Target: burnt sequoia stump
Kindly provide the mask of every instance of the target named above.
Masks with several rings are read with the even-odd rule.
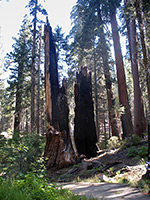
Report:
[[[62,87],[59,87],[58,76],[57,62],[56,51],[53,40],[52,31],[47,19],[47,25],[46,23],[44,32],[45,52],[45,84],[46,104],[47,126],[46,140],[46,144],[44,153],[44,157],[47,158],[47,164],[46,162],[47,169],[54,167],[62,168],[75,163],[77,156],[76,150],[73,149],[71,138],[69,132],[69,119],[68,121],[69,112],[67,99],[66,92],[66,83],[65,79],[63,80]]]
[[[81,67],[80,71],[76,74],[77,82],[75,85],[75,117],[74,124],[75,122],[74,135],[75,142],[79,155],[84,154],[88,158],[96,156],[97,152],[97,148],[96,144],[97,140],[96,129],[94,119],[94,108],[92,98],[92,91],[91,76],[91,72],[86,68],[88,67]]]

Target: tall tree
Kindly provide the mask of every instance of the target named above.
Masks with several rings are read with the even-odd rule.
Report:
[[[117,123],[117,119],[116,112],[114,107],[115,105],[115,101],[112,88],[112,82],[110,73],[110,69],[108,61],[108,49],[105,36],[103,23],[101,15],[100,6],[99,4],[98,9],[98,20],[100,35],[100,42],[103,44],[101,45],[102,51],[103,69],[104,69],[105,81],[107,93],[108,107],[109,114],[109,118],[112,134],[112,136],[116,136],[120,137],[118,124]]]
[[[31,53],[30,50],[31,44],[30,27],[30,23],[27,18],[26,16],[24,20],[23,19],[23,24],[19,33],[19,38],[14,38],[15,42],[13,46],[13,52],[7,55],[7,64],[11,71],[11,75],[9,83],[10,84],[10,88],[12,88],[12,93],[16,94],[15,95],[15,109],[14,128],[14,137],[17,132],[19,133],[21,130],[21,124],[23,112],[23,99],[25,95],[25,92],[23,92],[23,88],[25,85],[25,72],[27,73],[29,69],[30,61],[30,57]]]
[[[108,49],[107,42],[105,38],[104,27],[101,15],[100,8],[102,1],[81,0],[83,1],[78,1],[72,13],[72,17],[74,20],[74,26],[72,30],[72,34],[74,38],[74,42],[75,54],[77,54],[78,61],[78,65],[83,65],[94,66],[91,69],[94,75],[94,82],[93,86],[95,90],[94,97],[96,110],[95,108],[96,121],[98,125],[98,106],[99,108],[98,101],[98,94],[100,93],[97,88],[98,88],[98,81],[99,77],[98,76],[99,72],[104,73],[105,78],[105,82],[107,93],[108,104],[109,120],[111,125],[112,135],[119,135],[117,124],[116,115],[114,108],[113,109],[114,103],[114,99],[112,89],[112,82],[110,72],[109,60],[110,58],[108,53]],[[100,69],[102,64],[103,68],[103,72]],[[90,57],[92,53],[93,57]]]
[[[128,36],[130,48],[130,55],[132,71],[133,80],[134,88],[134,131],[136,135],[142,136],[142,134],[144,131],[144,125],[145,123],[144,116],[143,101],[142,101],[140,85],[139,80],[139,75],[138,68],[139,70],[138,63],[138,55],[137,42],[136,38],[137,36],[136,29],[135,18],[136,16],[134,15],[135,5],[133,1],[132,3],[129,1],[125,1],[125,7],[128,11],[126,14],[127,27],[128,31]]]
[[[42,25],[40,28],[39,42],[39,46],[38,59],[38,65],[37,74],[38,72],[37,79],[37,107],[36,122],[37,132],[39,135],[40,131],[40,71],[41,57],[42,41]]]
[[[46,106],[47,122],[46,145],[44,155],[45,157],[49,158],[47,162],[47,168],[49,168],[55,166],[60,167],[58,168],[64,167],[73,163],[74,163],[77,155],[76,155],[72,146],[71,139],[71,137],[69,137],[68,116],[68,107],[66,95],[66,85],[64,80],[63,83],[62,88],[59,88],[58,78],[57,61],[56,51],[53,39],[52,33],[52,29],[49,24],[47,18],[47,23],[45,26],[44,36],[45,42],[45,80]]]
[[[32,52],[32,56],[31,73],[31,83],[32,81],[31,88],[31,131],[34,131],[35,123],[35,70],[36,48],[36,42],[37,26],[38,19],[37,17],[37,13],[39,12],[45,15],[47,14],[46,10],[42,8],[41,4],[38,4],[38,0],[30,0],[27,6],[28,7],[30,8],[30,13],[33,17],[33,41]]]
[[[115,57],[117,73],[118,86],[119,100],[119,101],[122,106],[124,106],[124,112],[121,117],[122,122],[123,134],[123,138],[127,137],[130,135],[132,135],[133,131],[132,121],[129,103],[127,91],[125,74],[124,67],[124,65],[122,55],[120,41],[119,35],[117,22],[116,17],[116,8],[119,1],[114,1],[112,5],[112,1],[109,1],[109,9],[111,26],[112,30],[112,34],[114,46]]]
[[[137,61],[137,54],[136,37],[136,30],[135,21],[131,16],[130,23],[130,36],[131,46],[132,62],[131,62],[133,78],[134,88],[134,130],[136,135],[142,136],[143,131],[142,114],[142,109],[141,92],[139,82],[138,64]]]
[[[140,33],[140,37],[142,49],[143,57],[143,63],[146,75],[146,79],[147,89],[148,96],[149,112],[150,110],[150,77],[149,73],[150,75],[148,68],[148,57],[146,45],[145,43],[146,41],[145,42],[144,26],[142,11],[142,1],[140,0],[136,0],[136,11],[138,22]]]

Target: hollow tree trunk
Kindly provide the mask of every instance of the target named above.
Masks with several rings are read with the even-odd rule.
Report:
[[[133,128],[131,115],[129,103],[127,91],[125,74],[124,69],[124,67],[122,55],[119,36],[117,23],[116,18],[116,13],[115,9],[112,8],[110,11],[110,17],[112,32],[114,47],[115,56],[117,73],[118,84],[118,88],[119,98],[120,105],[124,106],[124,112],[121,117],[123,132],[123,138],[127,137],[133,133]]]
[[[72,146],[71,139],[69,136],[68,115],[69,113],[66,94],[66,88],[65,81],[63,81],[63,85],[61,89],[59,88],[58,79],[57,63],[56,56],[56,52],[53,41],[52,34],[52,30],[47,20],[47,24],[45,27],[45,82],[46,104],[47,126],[46,140],[46,144],[45,148],[44,157],[48,158],[47,165],[46,163],[47,169],[48,169],[52,167],[56,167],[61,168],[69,165],[75,163],[77,156]]]
[[[74,123],[75,121],[74,133],[75,141],[78,152],[80,155],[83,154],[87,156],[88,158],[96,156],[97,152],[97,149],[96,144],[97,140],[96,129],[94,119],[94,110],[92,98],[92,89],[91,78],[91,74],[86,67],[81,67],[80,71],[76,74],[77,82],[75,85],[75,105],[76,103],[75,110],[75,118]]]

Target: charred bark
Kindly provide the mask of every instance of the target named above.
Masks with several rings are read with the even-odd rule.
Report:
[[[91,76],[91,72],[88,71],[87,67],[81,67],[80,71],[76,74],[77,82],[75,85],[75,105],[76,103],[75,110],[75,118],[74,122],[75,122],[74,134],[76,146],[79,154],[84,154],[88,158],[96,156],[97,152],[97,149],[96,144],[97,140],[96,129],[94,119],[94,110],[92,98],[92,91]]]
[[[72,143],[71,138],[69,135],[69,127],[68,122],[69,122],[68,118],[69,112],[66,94],[66,82],[67,81],[63,80],[62,88],[59,88],[58,77],[57,61],[56,56],[56,52],[52,36],[52,30],[48,22],[47,21],[47,25],[45,27],[45,83],[46,103],[47,125],[46,141],[46,145],[44,155],[44,157],[48,158],[47,165],[46,163],[47,169],[48,169],[52,167],[56,167],[61,168],[69,165],[74,163],[77,157],[77,155],[74,150],[72,146]]]

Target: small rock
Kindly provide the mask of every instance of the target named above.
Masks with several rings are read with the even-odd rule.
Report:
[[[100,181],[105,182],[109,182],[110,178],[105,175],[102,175],[99,179]]]

